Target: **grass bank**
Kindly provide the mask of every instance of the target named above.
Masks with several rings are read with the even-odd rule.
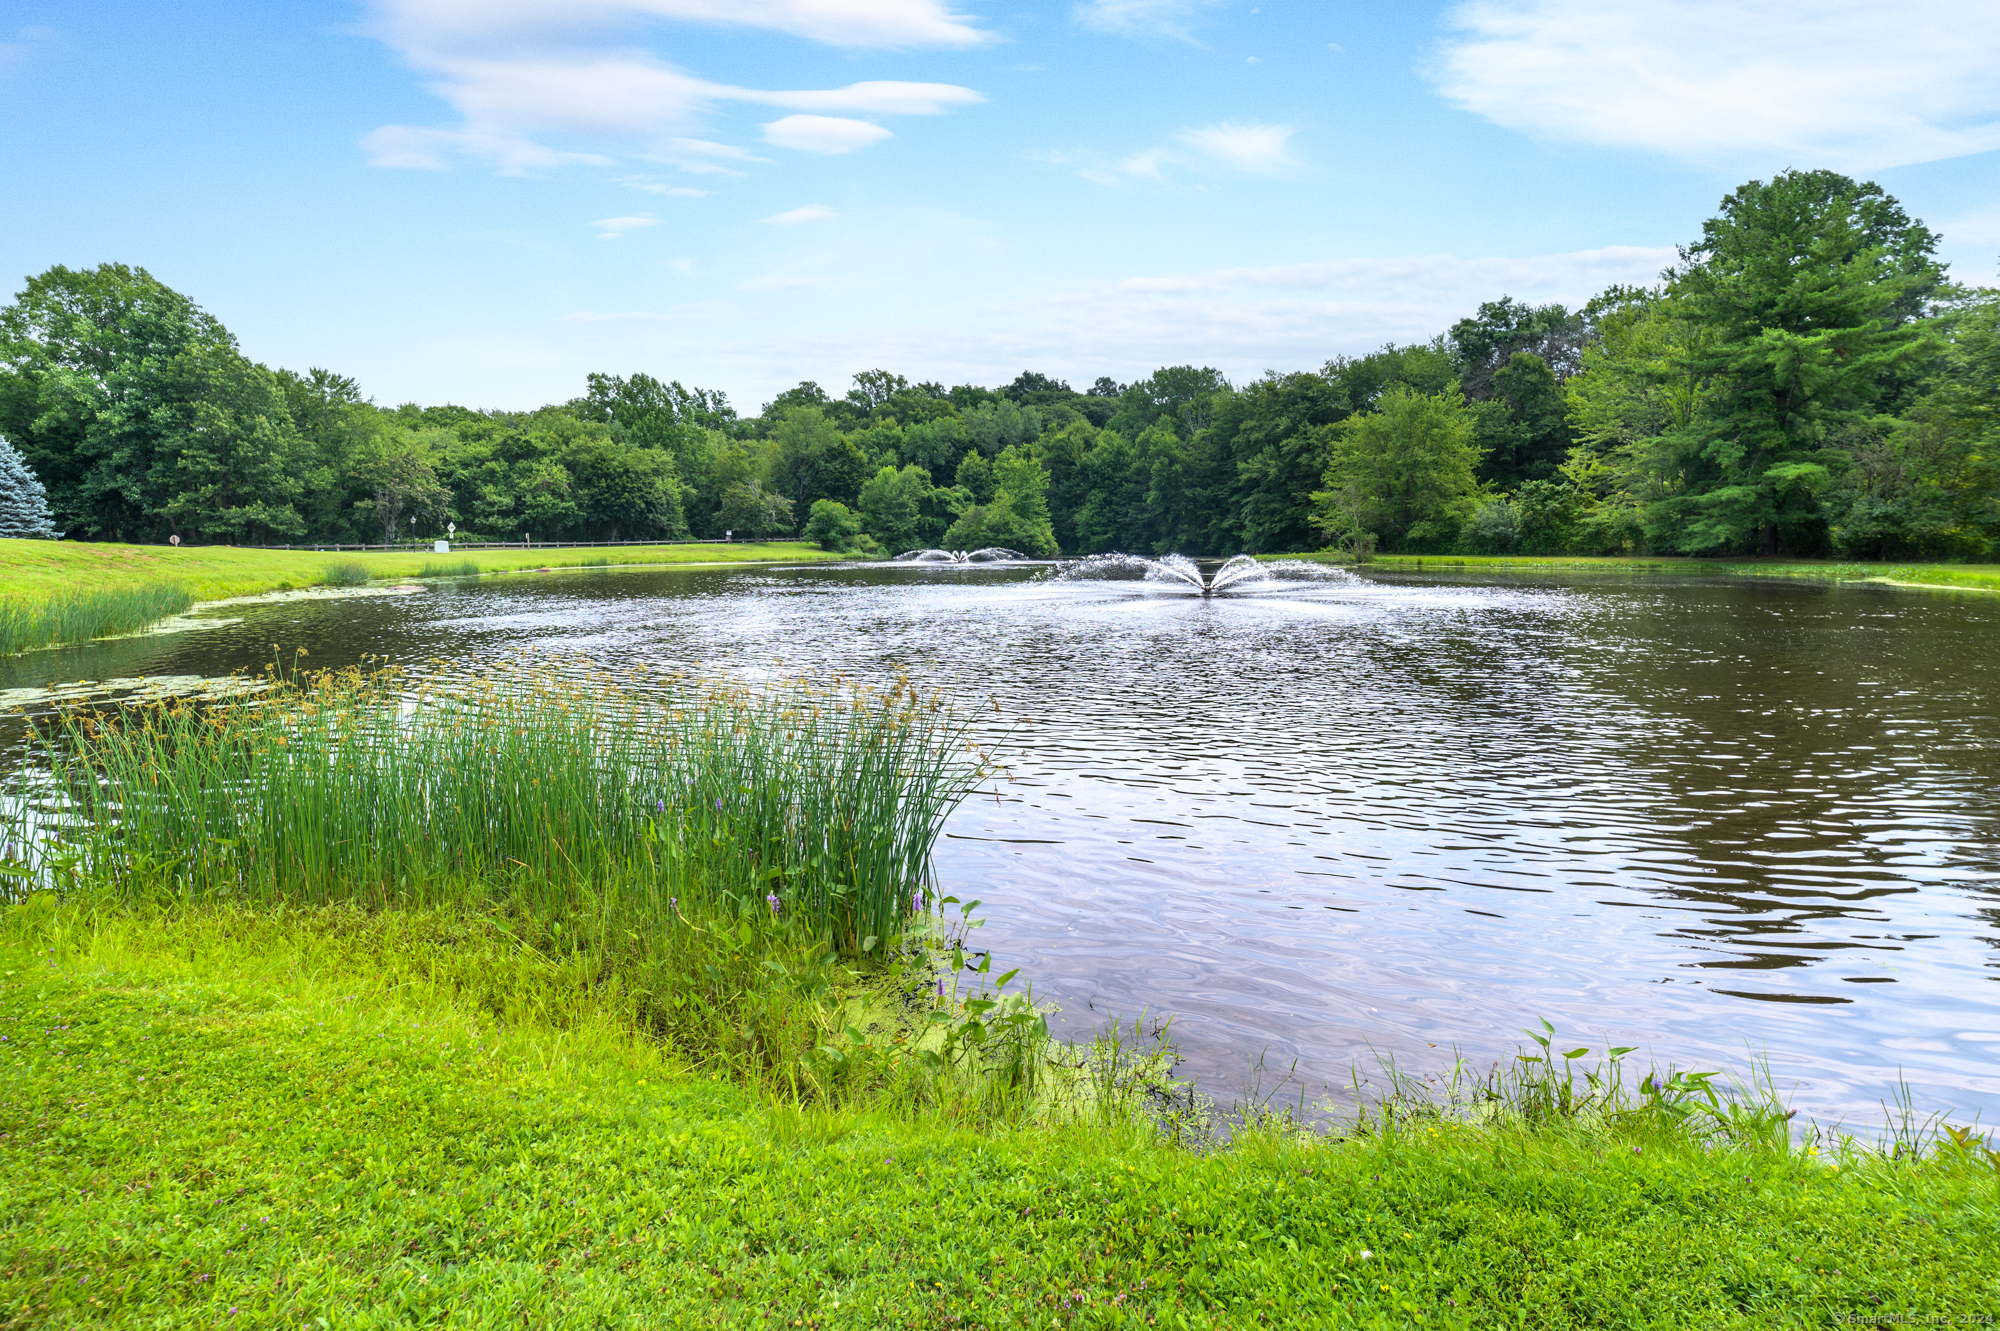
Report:
[[[1669,572],[1844,581],[1869,581],[1898,585],[2000,590],[2000,565],[1881,563],[1813,561],[1714,559],[1662,556],[1397,555],[1377,554],[1368,559],[1369,566],[1391,570],[1497,570],[1601,571],[1646,573]],[[1349,564],[1348,557],[1319,552],[1305,554],[1260,556],[1264,558],[1297,558]]]
[[[547,987],[580,987],[594,1004],[719,1069],[815,1101],[871,1092],[887,1084],[930,1097],[960,1093],[957,1078],[993,1060],[1013,1067],[1035,1021],[1018,1001],[979,996],[977,1009],[933,1032],[948,986],[931,978],[932,933],[943,934],[929,863],[941,823],[986,771],[965,719],[902,681],[889,688],[721,685],[640,672],[621,677],[515,672],[412,692],[392,673],[281,674],[273,666],[260,693],[218,701],[73,708],[40,722],[38,753],[0,871],[93,908],[155,910],[236,906],[275,911],[334,906],[443,912],[466,927],[448,963],[503,1011],[545,1002]],[[880,1023],[864,978],[900,998]],[[898,1020],[922,996],[920,1024]],[[914,1062],[894,1043],[926,1049]]]
[[[813,1108],[694,1072],[681,1054],[603,1009],[495,1011],[436,964],[451,943],[417,915],[333,909],[95,916],[31,903],[7,909],[0,951],[0,1325],[13,1327],[592,1326],[851,1327],[1656,1327],[1880,1325],[1980,1318],[1997,1306],[2000,1179],[1978,1154],[1946,1145],[1909,1158],[1717,1144],[1653,1122],[1391,1120],[1340,1137],[1247,1131],[1226,1149],[1185,1150],[1140,1123],[1086,1118],[1040,1126],[884,1104]]]
[[[129,631],[203,601],[318,585],[355,586],[373,579],[454,576],[548,568],[809,561],[836,558],[809,542],[722,543],[645,546],[481,550],[440,556],[425,552],[279,551],[209,546],[170,547],[0,538],[0,654]]]

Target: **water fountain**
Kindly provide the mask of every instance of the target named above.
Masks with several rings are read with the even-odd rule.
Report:
[[[1020,561],[1028,558],[1024,553],[1000,547],[987,547],[972,551],[951,551],[935,548],[907,551],[894,557],[891,562],[937,565],[958,565]]]
[[[1205,597],[1232,591],[1268,590],[1299,582],[1355,582],[1352,572],[1304,560],[1261,561],[1250,555],[1236,555],[1205,575],[1194,560],[1176,553],[1153,558],[1115,553],[1090,556],[1065,567],[1054,576],[1067,580],[1138,580],[1189,588]]]

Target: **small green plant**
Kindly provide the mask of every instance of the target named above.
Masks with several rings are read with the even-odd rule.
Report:
[[[482,572],[481,567],[470,559],[454,561],[426,561],[422,566],[417,576],[424,578],[437,578],[471,576],[477,576]]]
[[[365,585],[372,580],[372,572],[364,565],[350,560],[327,565],[320,580],[320,585],[332,587],[356,587]]]
[[[2000,1151],[1992,1148],[1984,1134],[1977,1134],[1970,1129],[1944,1124],[1940,1147],[1949,1146],[1966,1159],[1979,1161],[1988,1167],[2000,1180]]]

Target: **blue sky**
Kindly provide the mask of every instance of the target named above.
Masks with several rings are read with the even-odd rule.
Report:
[[[353,373],[375,399],[519,408],[576,395],[588,370],[651,373],[725,391],[747,411],[804,377],[840,392],[855,371],[880,366],[920,379],[1001,383],[1027,367],[1083,384],[1190,361],[1241,379],[1432,334],[1499,294],[1575,303],[1612,281],[1648,281],[1736,183],[1790,166],[1834,168],[1877,180],[1939,231],[1961,280],[1993,283],[2000,260],[2000,5],[1719,0],[1520,0],[1401,6],[1129,0],[1004,4],[981,0],[304,0],[281,5],[94,3],[0,2],[0,100],[6,118],[0,266],[10,277],[110,260],[142,265],[222,318],[256,360]]]

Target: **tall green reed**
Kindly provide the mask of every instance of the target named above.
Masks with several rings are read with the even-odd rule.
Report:
[[[744,687],[677,677],[650,682],[529,673],[409,691],[390,676],[345,672],[284,680],[262,698],[73,713],[51,727],[44,752],[67,800],[59,836],[42,847],[86,879],[190,899],[421,904],[468,894],[491,896],[553,921],[587,909],[665,927],[681,902],[802,919],[839,950],[858,954],[923,911],[930,855],[944,817],[972,790],[984,763],[962,717],[901,681],[885,693],[848,685]]]
[[[745,687],[682,677],[575,678],[554,672],[501,675],[458,686],[407,687],[392,674],[335,673],[285,678],[271,669],[262,697],[75,711],[46,725],[40,749],[55,790],[17,830],[29,857],[11,873],[113,910],[278,913],[352,907],[464,921],[495,947],[519,946],[535,984],[584,989],[697,1059],[810,1099],[879,1079],[881,1071],[823,1055],[839,1039],[855,971],[931,927],[930,855],[945,815],[971,791],[985,764],[963,717],[900,681],[885,692],[847,684]],[[431,969],[476,997],[492,989],[491,977],[440,964]]]
[[[333,587],[351,587],[364,586],[372,580],[373,574],[366,565],[353,561],[343,561],[328,565],[323,571],[320,581],[321,585]]]
[[[11,654],[47,646],[86,641],[103,636],[134,631],[160,619],[183,612],[194,603],[189,589],[178,583],[161,583],[134,587],[67,591],[43,598],[0,601],[0,654]]]

